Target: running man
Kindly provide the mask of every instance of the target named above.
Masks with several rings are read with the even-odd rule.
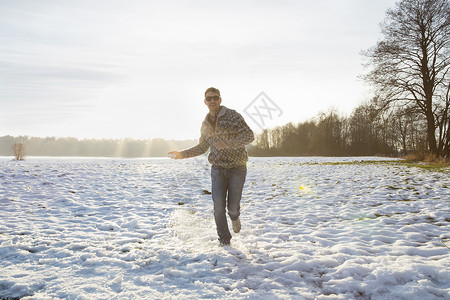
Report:
[[[206,90],[204,102],[209,111],[204,120],[201,127],[201,136],[197,145],[189,149],[181,151],[173,151],[169,152],[169,157],[176,159],[181,159],[193,157],[203,154],[210,149],[208,160],[211,164],[212,196],[214,207],[214,214],[219,241],[222,246],[229,245],[232,237],[229,230],[226,215],[226,209],[232,222],[233,231],[237,233],[241,231],[240,212],[240,203],[247,172],[246,164],[248,160],[248,156],[245,146],[254,140],[254,134],[240,114],[233,110],[221,105],[222,101],[219,90],[212,87]]]

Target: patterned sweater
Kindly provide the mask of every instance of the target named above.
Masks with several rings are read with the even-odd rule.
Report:
[[[210,152],[208,156],[208,161],[213,165],[229,168],[246,165],[248,158],[247,152],[244,146],[254,141],[254,135],[242,116],[234,110],[221,106],[221,109],[217,117],[215,126],[211,122],[208,113],[202,124],[201,129],[201,136],[197,145],[191,148],[181,151],[184,158],[194,157],[203,154],[210,148]],[[230,149],[217,150],[215,143],[219,141],[225,141],[230,147]]]

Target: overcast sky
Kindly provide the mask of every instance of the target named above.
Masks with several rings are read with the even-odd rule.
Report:
[[[370,97],[369,87],[356,77],[364,72],[360,52],[371,47],[382,37],[379,24],[384,19],[386,10],[394,6],[395,0],[272,0],[226,1],[74,0],[0,0],[0,136],[7,135],[51,136],[89,138],[150,138],[185,139],[198,138],[201,123],[208,110],[203,102],[205,88],[213,86],[221,90],[224,105],[241,113],[256,132],[267,127],[305,121],[333,107],[347,116],[357,106]],[[262,116],[261,100],[273,108]],[[262,91],[265,95],[263,100],[256,98]],[[261,116],[254,115],[258,108]]]

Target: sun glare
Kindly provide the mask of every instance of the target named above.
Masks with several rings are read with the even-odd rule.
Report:
[[[300,191],[307,193],[311,193],[312,191],[313,190],[309,187],[305,185],[300,185],[299,188]]]

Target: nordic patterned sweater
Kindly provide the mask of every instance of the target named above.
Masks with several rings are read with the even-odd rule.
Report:
[[[205,153],[210,147],[210,152],[208,156],[208,161],[213,165],[225,168],[231,168],[245,165],[248,160],[247,152],[244,146],[254,141],[254,134],[240,114],[234,110],[221,106],[221,110],[217,116],[215,126],[211,122],[208,113],[201,126],[201,136],[197,145],[191,148],[181,151],[184,158],[194,157]],[[217,141],[225,141],[230,147],[230,149],[219,150],[214,146]]]

